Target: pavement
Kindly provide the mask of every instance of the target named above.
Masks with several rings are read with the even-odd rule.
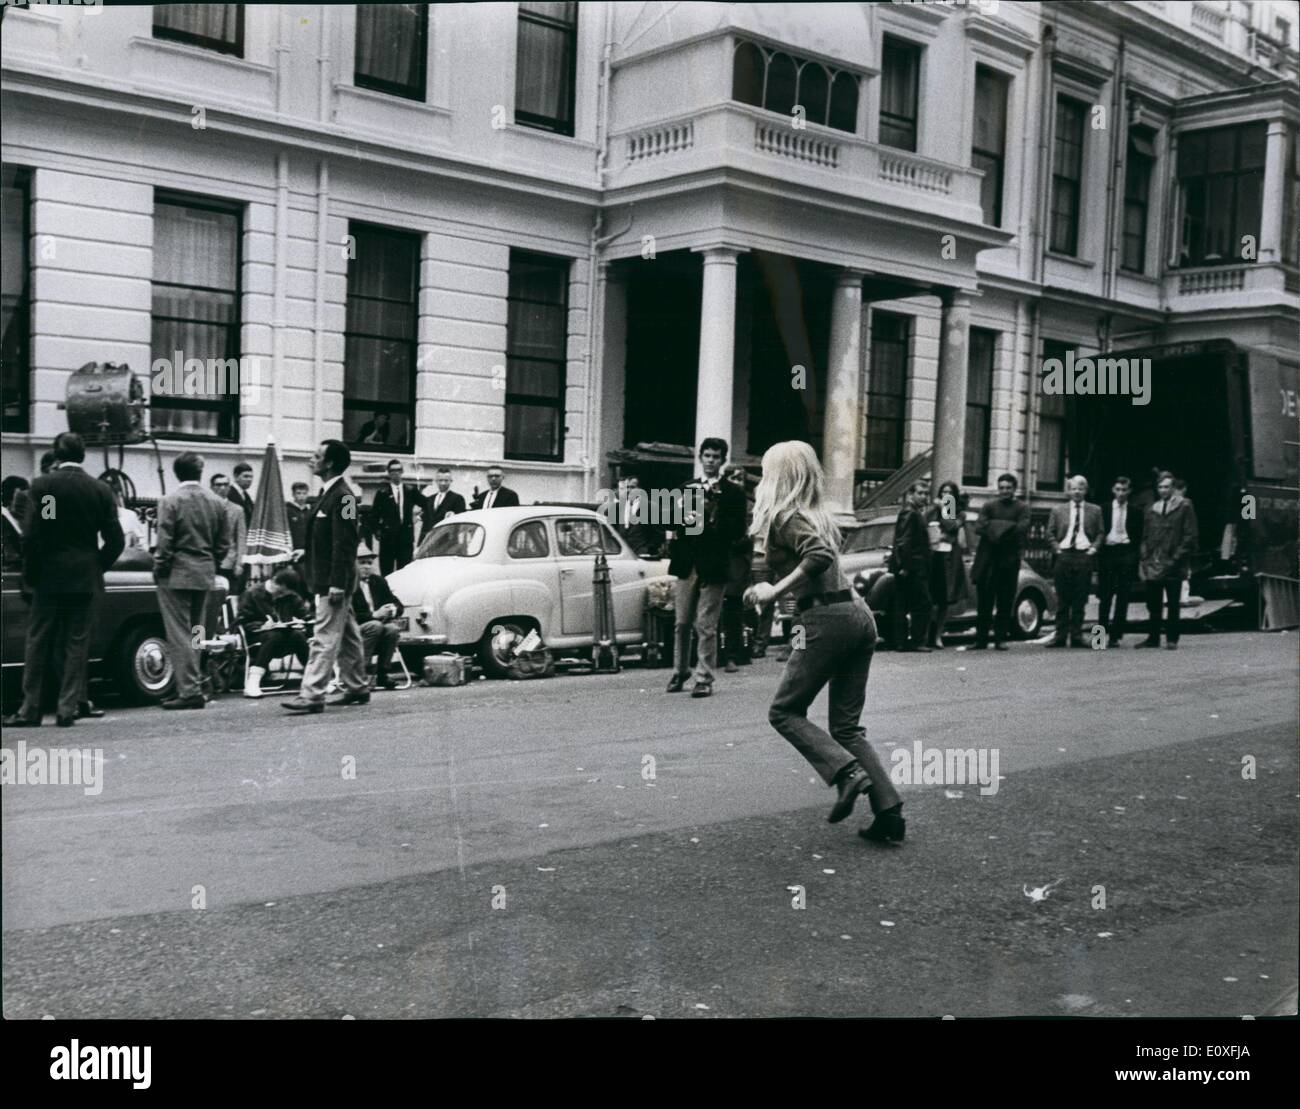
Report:
[[[829,792],[765,719],[781,666],[770,658],[720,679],[708,700],[663,694],[667,671],[650,670],[376,694],[370,706],[289,719],[272,700],[219,699],[200,714],[124,709],[69,730],[6,733],[5,747],[24,741],[103,750],[103,787],[11,785],[3,789],[4,1016],[80,1017],[786,1016],[1257,1015],[1296,1010],[1298,832],[1296,635],[1255,633],[1185,635],[1180,651],[1066,651],[1020,642],[1009,651],[877,656],[864,721],[888,762],[914,746],[997,751],[997,791],[970,782],[902,786],[909,834],[902,847],[872,847],[853,834],[870,814],[828,826]]]

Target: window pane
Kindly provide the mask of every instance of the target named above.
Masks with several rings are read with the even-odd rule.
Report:
[[[851,133],[856,133],[859,95],[859,83],[857,77],[848,73],[840,72],[835,75],[832,84],[828,126]]]
[[[1006,95],[1007,85],[1004,78],[982,67],[977,67],[976,75],[974,133],[973,148],[1000,156],[1004,152],[1006,113]]]
[[[22,434],[28,430],[30,363],[30,315],[29,276],[30,266],[28,224],[30,175],[27,170],[4,166],[0,210],[2,229],[0,236],[0,342],[0,390],[3,400],[3,431]]]
[[[797,72],[795,63],[789,55],[782,53],[775,53],[771,58],[768,65],[764,107],[771,111],[786,115],[790,114],[795,103]]]
[[[867,411],[864,468],[879,473],[888,473],[902,464],[908,346],[908,318],[883,312],[873,312],[871,320],[871,347],[867,389]]]
[[[242,49],[242,4],[158,4],[153,6],[153,28],[156,37],[175,39],[213,47],[235,53]]]
[[[917,115],[920,48],[885,37],[882,49],[880,127],[880,142],[884,145],[915,151],[916,147],[916,125]]]
[[[235,289],[238,245],[238,215],[160,202],[155,208],[154,253],[154,280],[178,285],[230,290]]]
[[[375,87],[422,99],[424,95],[424,58],[426,46],[426,30],[427,6],[423,4],[362,4],[356,6],[357,18],[355,79],[359,85]]]
[[[551,406],[543,406],[518,403],[510,403],[507,408],[506,418],[505,453],[508,458],[537,458],[558,460],[562,452],[560,433],[561,410]]]
[[[576,50],[577,4],[565,3],[526,3],[520,5],[517,41],[515,105],[517,121],[571,135],[573,131],[574,94],[573,81]]]
[[[542,558],[549,557],[549,544],[545,524],[541,521],[529,521],[517,527],[511,534],[508,540],[507,549],[508,556],[512,558]]]
[[[742,103],[758,106],[762,106],[762,98],[765,66],[763,53],[754,43],[742,42],[735,50],[733,69],[733,84],[732,99]]]
[[[829,77],[825,67],[815,62],[809,62],[804,64],[800,72],[799,83],[798,102],[805,110],[807,121],[824,124],[826,120],[829,95]]]
[[[567,350],[567,289],[570,261],[513,251],[511,255],[507,320],[506,456],[559,460],[564,452],[562,439]]]

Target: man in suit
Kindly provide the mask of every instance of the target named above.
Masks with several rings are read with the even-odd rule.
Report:
[[[244,515],[246,528],[251,525],[254,503],[253,497],[249,491],[253,481],[253,470],[251,464],[240,462],[233,468],[234,482],[230,487],[228,494],[229,500],[241,508]]]
[[[315,600],[314,631],[308,660],[298,697],[281,703],[285,709],[297,715],[323,713],[326,693],[337,660],[342,691],[329,703],[340,706],[369,703],[370,694],[363,643],[350,601],[357,584],[356,557],[359,535],[359,500],[343,478],[351,460],[350,450],[339,440],[326,440],[317,448],[310,465],[323,484],[307,528],[305,570],[307,585]]]
[[[209,593],[214,587],[218,567],[226,557],[231,540],[230,506],[200,485],[205,460],[188,450],[177,457],[172,468],[181,485],[159,501],[157,512],[157,544],[154,555],[154,573],[175,679],[174,697],[163,702],[163,708],[171,710],[204,709],[205,703],[199,681],[198,651],[193,647],[194,629],[204,623]]]
[[[389,672],[399,639],[400,629],[395,621],[403,613],[403,607],[380,574],[376,573],[376,560],[373,551],[363,544],[357,552],[358,587],[352,598],[353,612],[359,624],[367,661],[373,655],[377,657],[374,669],[375,683],[379,688],[390,690],[394,688]]]
[[[304,626],[310,617],[307,601],[297,591],[299,580],[295,571],[284,569],[271,578],[248,589],[239,600],[237,619],[249,640],[250,653],[255,652],[250,662],[244,690],[244,697],[257,698],[262,696],[261,682],[272,660],[292,655],[305,667],[309,652]],[[287,625],[267,628],[268,622],[274,625]],[[302,621],[303,627],[293,626]]]
[[[373,502],[375,530],[380,546],[380,572],[386,575],[410,562],[413,554],[414,537],[412,529],[413,509],[424,504],[417,487],[403,485],[404,467],[400,460],[394,459],[387,464],[387,483],[377,490]]]
[[[291,535],[292,546],[295,551],[305,550],[305,536],[311,509],[309,502],[309,486],[304,482],[294,482],[291,488],[292,501],[286,504],[286,509]]]
[[[477,509],[518,506],[520,502],[516,492],[503,485],[504,475],[503,467],[493,466],[487,470],[488,489],[476,495],[471,507]]]
[[[111,489],[82,470],[86,450],[80,436],[66,431],[54,440],[55,468],[32,483],[24,529],[24,586],[33,593],[25,647],[22,705],[17,713],[3,722],[8,727],[38,727],[42,719],[41,693],[45,668],[63,660],[55,720],[61,728],[73,725],[86,684],[90,610],[95,595],[103,591],[103,573],[113,565],[125,546]]]
[[[931,552],[928,526],[925,517],[929,496],[927,484],[917,481],[910,487],[904,506],[896,521],[892,555],[896,584],[894,611],[894,645],[896,650],[929,653],[928,632],[932,605],[929,587]],[[911,615],[911,631],[909,639],[907,617]]]
[[[1113,499],[1102,506],[1104,539],[1099,554],[1099,621],[1107,630],[1107,647],[1119,647],[1127,628],[1127,612],[1131,589],[1136,579],[1142,535],[1143,511],[1130,501],[1131,481],[1127,476],[1116,477],[1112,489]],[[1112,599],[1114,603],[1113,617],[1111,613]]]
[[[437,469],[435,477],[435,488],[425,490],[423,495],[424,507],[424,527],[426,531],[447,518],[466,511],[466,504],[463,496],[451,490],[452,476],[450,469],[444,466]]]
[[[666,690],[670,693],[681,691],[688,677],[690,638],[692,623],[698,638],[698,656],[692,697],[710,696],[717,662],[717,631],[723,597],[737,547],[745,540],[747,504],[744,491],[735,484],[723,480],[720,473],[729,449],[725,440],[713,437],[704,439],[698,452],[703,477],[688,483],[684,493],[681,519],[683,526],[672,542],[669,573],[678,579],[675,600],[674,671]]]
[[[247,532],[246,519],[239,503],[229,497],[231,487],[229,479],[223,474],[214,474],[209,481],[209,488],[223,503],[228,523],[228,544],[225,555],[217,568],[227,582],[229,595],[237,596],[242,592],[244,583],[244,558],[246,550]]]
[[[1067,646],[1075,647],[1086,646],[1083,636],[1083,614],[1091,589],[1091,578],[1105,533],[1101,508],[1085,500],[1089,485],[1085,477],[1076,475],[1067,481],[1068,502],[1056,505],[1050,515],[1048,538],[1056,554],[1054,581],[1058,599],[1055,636],[1047,647],[1063,648]]]
[[[1024,542],[1029,533],[1030,517],[1028,506],[1016,496],[1018,482],[1014,474],[1004,473],[997,480],[998,497],[988,501],[981,507],[975,530],[979,543],[972,568],[972,579],[978,595],[975,649],[987,649],[995,602],[997,613],[994,634],[994,650],[1007,651],[1006,641],[1011,637],[1011,620]]]

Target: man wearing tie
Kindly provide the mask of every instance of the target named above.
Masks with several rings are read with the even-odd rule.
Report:
[[[1119,647],[1127,627],[1127,612],[1131,588],[1136,579],[1142,533],[1143,511],[1130,502],[1131,482],[1127,475],[1115,478],[1112,502],[1103,506],[1103,527],[1105,535],[1099,558],[1099,621],[1107,628],[1108,647]],[[1112,598],[1115,604],[1113,618],[1110,613]]]
[[[249,492],[253,479],[253,470],[251,465],[245,462],[240,462],[233,469],[234,481],[229,490],[228,495],[230,501],[242,509],[245,519],[245,527],[250,527],[254,504],[254,500]]]
[[[1058,600],[1055,637],[1046,646],[1060,648],[1068,646],[1086,647],[1083,636],[1083,614],[1090,592],[1095,559],[1104,537],[1103,519],[1100,507],[1085,500],[1088,489],[1087,479],[1076,475],[1066,483],[1070,500],[1053,508],[1050,519],[1048,534],[1056,555],[1054,579]]]
[[[394,654],[398,645],[400,629],[395,621],[403,613],[403,606],[393,593],[382,576],[375,573],[375,559],[373,551],[363,544],[357,552],[358,587],[352,598],[353,611],[359,625],[367,661],[373,654],[376,658],[374,671],[375,683],[381,689],[390,690],[394,688],[389,672]]]
[[[503,467],[491,466],[487,472],[488,489],[475,497],[472,505],[473,509],[488,509],[496,507],[516,507],[520,502],[516,492],[503,485],[504,475]]]
[[[426,491],[424,495],[425,501],[424,526],[426,530],[435,526],[447,517],[466,511],[466,504],[463,496],[451,490],[452,478],[450,468],[440,466],[435,474],[436,492]]]
[[[421,496],[415,488],[403,485],[404,467],[400,460],[394,459],[387,464],[388,483],[377,490],[373,504],[376,525],[375,530],[380,543],[380,570],[385,576],[410,562],[413,554],[412,516],[414,507],[422,503]]]
[[[79,701],[84,700],[91,606],[96,594],[103,592],[103,574],[122,553],[125,543],[111,489],[82,470],[86,450],[80,436],[66,431],[54,440],[55,468],[32,483],[25,517],[23,592],[32,591],[26,638],[23,677],[23,702],[17,714],[4,720],[5,727],[38,727],[42,719],[41,693],[47,665],[62,665],[56,717],[59,727],[72,726],[78,714]]]

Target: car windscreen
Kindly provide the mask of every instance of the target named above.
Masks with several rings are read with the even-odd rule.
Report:
[[[435,527],[423,540],[416,558],[443,557],[474,557],[481,552],[485,538],[484,528],[480,524],[469,522],[445,522]]]
[[[893,521],[882,524],[868,524],[857,528],[847,537],[841,549],[841,553],[854,553],[884,548],[891,546],[894,527]]]

